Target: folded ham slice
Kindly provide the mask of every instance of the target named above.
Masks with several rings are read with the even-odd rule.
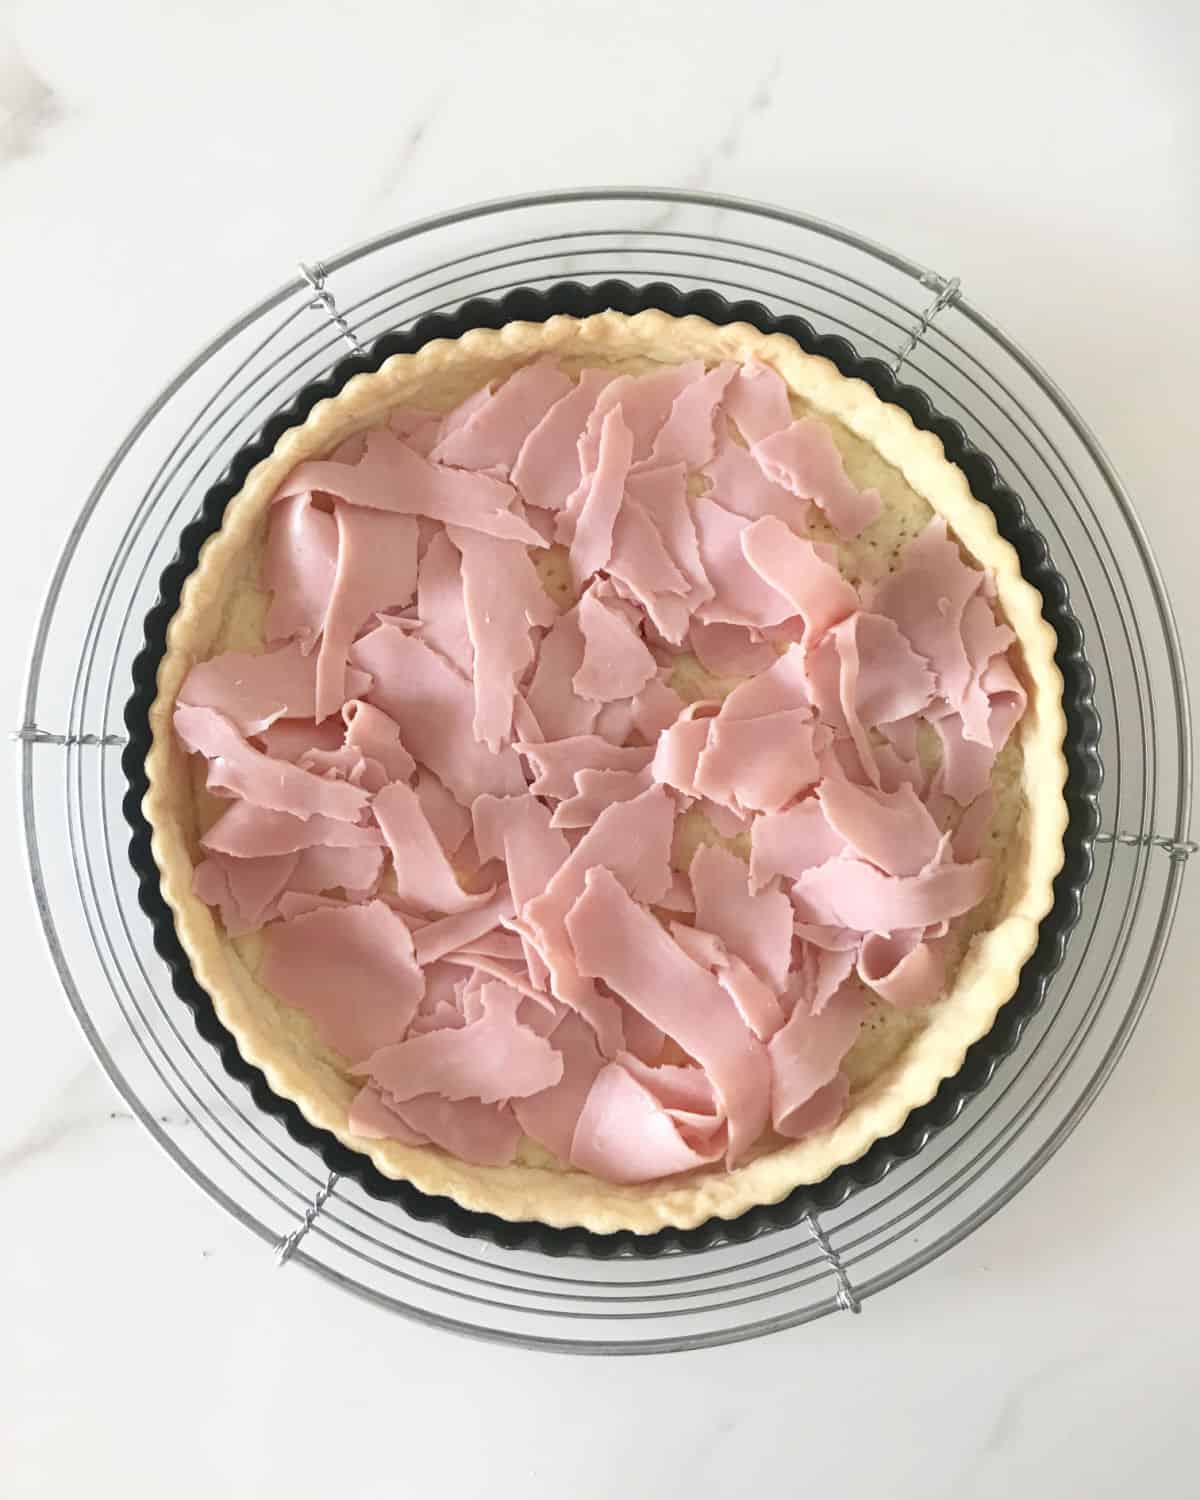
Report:
[[[558,402],[574,389],[572,381],[552,359],[543,357],[514,373],[460,425],[444,435],[429,455],[436,462],[472,470],[486,470],[508,475],[530,434]]]
[[[911,877],[888,876],[859,859],[833,858],[798,875],[790,895],[800,921],[846,927],[859,932],[890,934],[904,928],[922,928],[963,914],[981,901],[990,886],[991,864],[983,859],[960,865],[952,864],[934,865]]]
[[[858,1034],[866,1009],[862,995],[847,987],[828,1003],[818,1015],[812,1015],[802,1006],[797,1006],[786,1026],[772,1038],[767,1050],[770,1058],[772,1124],[777,1133],[796,1140],[833,1124],[843,1111],[849,1087],[839,1069],[842,1061]]]
[[[590,1088],[573,1135],[570,1154],[571,1164],[601,1179],[620,1184],[644,1182],[692,1170],[717,1159],[724,1153],[720,1143],[700,1152],[688,1145],[672,1116],[651,1091],[620,1063],[610,1062],[600,1070]]]
[[[842,459],[827,425],[815,417],[805,417],[757,441],[750,450],[767,477],[800,497],[814,500],[839,535],[848,538],[857,536],[878,517],[882,504],[881,496],[875,490],[859,491],[846,475]]]
[[[707,1073],[724,1110],[729,1126],[728,1161],[731,1166],[743,1159],[761,1133],[769,1113],[769,1072],[764,1048],[743,1021],[735,1005],[711,974],[691,959],[652,916],[605,867],[590,868],[583,890],[566,915],[565,925],[578,967],[583,976],[601,980],[627,1003],[676,1041]]]
[[[245,736],[257,736],[281,719],[313,720],[317,700],[318,658],[303,655],[298,642],[259,654],[228,652],[192,666],[179,690],[178,703],[215,710],[226,716]],[[368,674],[358,671],[349,674],[344,684],[346,698],[359,695],[371,685]]]
[[[460,884],[441,844],[435,835],[416,792],[404,783],[392,783],[377,794],[372,801],[372,813],[392,852],[397,897],[407,910],[448,914],[472,910],[490,900],[495,891],[468,893]]]

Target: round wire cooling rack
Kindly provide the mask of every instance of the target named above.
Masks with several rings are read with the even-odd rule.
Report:
[[[1082,1118],[1122,1053],[1150,992],[1173,922],[1190,843],[1191,727],[1179,641],[1160,577],[1131,504],[1093,436],[1049,377],[967,300],[960,283],[831,225],[781,210],[699,193],[614,188],[509,199],[424,221],[308,267],[228,328],[184,368],[136,423],[88,498],[58,561],[36,633],[20,737],[23,822],[35,899],[61,980],[87,1039],[132,1112],[194,1181],[290,1264],[304,1266],[382,1306],[447,1329],[531,1347],[595,1353],[664,1352],[751,1337],[862,1304],[961,1240],[1029,1182]],[[988,1086],[919,1153],[835,1208],[744,1244],[654,1259],[555,1259],[457,1237],[340,1178],[249,1101],[177,999],[139,907],[122,812],[121,717],[146,615],[181,532],[236,451],[301,388],[383,334],[482,295],[613,277],[715,291],[804,318],[900,371],[992,459],[1023,502],[1069,586],[1095,674],[1105,768],[1095,874],[1084,892],[1082,918],[1041,1007]]]

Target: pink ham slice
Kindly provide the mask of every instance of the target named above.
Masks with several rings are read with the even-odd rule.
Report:
[[[613,410],[618,410],[632,440],[634,461],[639,463],[649,457],[655,441],[667,420],[677,398],[705,374],[702,361],[692,361],[681,365],[668,367],[643,376],[620,376],[607,385],[600,393],[579,444],[581,466],[585,475],[595,469],[604,421]]]
[[[562,1059],[562,1073],[558,1083],[535,1094],[513,1100],[513,1112],[524,1134],[539,1143],[565,1164],[570,1160],[572,1142],[586,1099],[604,1063],[590,1027],[575,1013],[567,1011],[557,1023],[547,1040]]]
[[[833,1124],[843,1111],[849,1088],[839,1071],[841,1063],[857,1036],[866,1010],[864,998],[851,988],[844,989],[815,1017],[798,1005],[787,1025],[773,1037],[768,1047],[771,1075],[772,1123],[777,1133],[796,1140]]]
[[[224,653],[191,668],[179,690],[178,703],[217,710],[247,736],[259,735],[281,719],[313,720],[317,694],[318,664],[314,657],[302,655],[298,642],[262,654]],[[353,672],[344,685],[351,695],[366,691],[371,682],[366,673]]]
[[[688,585],[682,599],[689,616],[701,604],[713,598],[713,589],[703,569],[695,523],[688,502],[688,478],[685,466],[680,464],[630,474],[626,487],[625,505],[641,510],[654,524],[670,561]]]
[[[511,481],[529,504],[552,512],[562,509],[579,484],[581,476],[578,444],[600,392],[614,377],[610,372],[594,368],[583,370],[576,385],[552,406],[530,432],[523,443],[511,473]]]
[[[741,537],[742,550],[747,561],[762,579],[790,602],[794,611],[803,618],[806,638],[813,640],[860,608],[855,588],[843,578],[834,562],[821,555],[816,545],[797,536],[778,519],[764,518],[745,528]]]
[[[297,763],[311,751],[334,752],[343,746],[344,736],[343,725],[326,720],[320,727],[311,718],[277,720],[267,729],[255,737],[268,757]]]
[[[837,858],[845,849],[844,841],[829,825],[819,801],[809,797],[788,810],[754,819],[751,835],[750,881],[753,888],[759,890],[778,875],[795,880],[808,870]]]
[[[645,508],[626,494],[614,526],[612,551],[607,566],[609,576],[622,595],[641,607],[663,638],[678,646],[686,634],[690,613],[687,597],[693,584],[675,564],[657,527]]]
[[[565,925],[581,974],[604,981],[613,991],[673,1039],[706,1070],[723,1108],[729,1125],[728,1160],[731,1167],[744,1157],[762,1132],[769,1112],[768,1068],[765,1051],[741,1019],[736,1007],[713,977],[688,957],[645,907],[639,905],[607,868],[595,867],[588,872],[584,890],[570,910]]]
[[[267,855],[292,854],[311,847],[361,847],[380,846],[383,841],[378,829],[317,815],[305,819],[283,812],[268,810],[244,801],[236,801],[203,835],[200,842],[205,849],[240,858],[249,858]]]
[[[508,746],[495,755],[473,738],[474,696],[472,685],[437,654],[396,626],[384,623],[354,644],[351,654],[355,664],[372,673],[374,680],[369,699],[392,718],[409,753],[434,773],[465,808],[480,794],[509,795],[525,791],[525,781],[516,752]]]
[[[364,510],[340,502],[335,508],[338,537],[337,568],[325,616],[317,663],[315,718],[318,722],[340,710],[346,699],[360,697],[364,689],[357,672],[348,671],[347,656],[352,640],[373,614],[388,608],[408,606],[415,594],[417,573],[417,529],[414,517]]]
[[[658,669],[656,661],[624,615],[608,607],[598,599],[593,589],[588,589],[579,601],[578,618],[584,641],[583,661],[572,679],[577,696],[601,702],[634,697],[656,674]]]
[[[657,468],[682,463],[690,469],[698,469],[711,458],[714,448],[714,421],[717,409],[738,367],[730,362],[723,362],[688,384],[676,396],[669,413],[655,437],[649,457],[644,461],[647,467]]]
[[[898,1009],[915,1009],[931,1003],[941,994],[945,981],[945,962],[941,943],[922,941],[918,930],[893,933],[890,938],[877,933],[866,935],[857,963],[859,975],[881,998]]]
[[[476,844],[482,858],[503,860],[515,909],[523,910],[527,903],[545,891],[570,852],[563,834],[553,827],[548,809],[533,796],[523,796],[500,799],[481,795],[471,809]],[[523,939],[526,962],[531,981],[538,987],[545,987],[549,972],[539,953],[528,940]]]
[[[386,1134],[411,1144],[432,1143],[459,1160],[485,1166],[504,1166],[512,1161],[520,1141],[520,1129],[510,1108],[469,1099],[450,1101],[430,1092],[399,1104],[385,1104],[386,1111],[398,1120],[403,1131],[387,1128]],[[382,1120],[383,1116],[373,1115],[372,1119]]]
[[[415,763],[401,742],[399,729],[393,720],[379,709],[362,700],[353,699],[342,707],[342,717],[345,727],[345,744],[347,748],[357,750],[381,767],[388,781],[409,781],[415,769]]]
[[[660,784],[672,787],[693,799],[700,795],[696,787],[696,779],[698,762],[707,745],[710,726],[720,706],[713,700],[700,700],[687,706],[677,720],[660,735],[654,749],[651,766],[653,779]]]
[[[783,999],[791,1014],[798,1006],[814,1017],[819,1017],[853,972],[860,944],[859,935],[855,934],[851,943],[842,947],[826,947],[801,939]]]
[[[753,676],[767,670],[776,661],[776,653],[770,642],[755,638],[755,633],[746,627],[722,623],[705,623],[693,620],[688,637],[691,649],[705,670],[719,676]]]
[[[725,433],[718,437],[715,454],[703,469],[711,482],[711,498],[727,509],[750,521],[774,516],[794,531],[803,531],[807,526],[812,507],[809,501],[800,498],[767,477],[748,449],[737,444]]]
[[[779,624],[795,612],[790,601],[765,581],[746,560],[742,548],[742,535],[747,527],[747,521],[704,495],[691,501],[703,571],[714,591],[714,597],[699,607],[697,617],[705,623],[726,623],[760,628]]]
[[[413,789],[402,783],[393,783],[377,794],[372,803],[372,812],[392,852],[398,899],[409,909],[450,914],[471,910],[485,904],[494,894],[493,890],[472,894],[463,890],[445,853],[426,817],[419,798]]]
[[[740,812],[777,812],[814,784],[820,772],[814,748],[814,725],[810,709],[805,708],[747,720],[718,717],[709,721],[706,743],[697,760],[694,784],[697,793]]]
[[[898,569],[876,586],[869,602],[871,610],[892,619],[914,650],[928,662],[935,673],[938,691],[956,711],[960,711],[973,674],[963,635],[963,617],[969,600],[980,591],[985,574],[965,564],[956,542],[949,538],[944,518],[935,515],[923,532],[904,549]]]
[[[791,955],[794,913],[786,894],[776,888],[751,894],[746,863],[724,849],[702,845],[696,852],[688,869],[698,926],[719,936],[731,952],[737,955],[778,994],[784,990]]]
[[[719,1142],[703,1152],[688,1146],[672,1116],[651,1091],[623,1065],[614,1061],[601,1069],[591,1087],[578,1120],[571,1146],[571,1164],[605,1181],[621,1184],[645,1182],[689,1171],[718,1159],[723,1150]]]
[[[448,1100],[472,1098],[487,1104],[536,1094],[559,1083],[563,1073],[562,1056],[544,1039],[517,1021],[517,1010],[524,997],[504,984],[494,981],[483,984],[479,992],[482,1009],[481,1018],[458,1028],[438,1030],[378,1049],[356,1067],[356,1071],[369,1077],[390,1104],[401,1104],[422,1094],[435,1093]]]
[[[550,972],[554,994],[590,1022],[605,1056],[615,1056],[622,1046],[620,1011],[615,1001],[598,991],[590,978],[580,972],[566,926],[566,918],[584,892],[588,873],[595,866],[605,866],[611,877],[624,882],[635,899],[653,903],[670,887],[670,854],[676,808],[668,792],[657,786],[628,802],[615,804],[604,811],[555,873],[543,893],[521,906],[522,930],[531,937]]]
[[[475,698],[474,737],[496,753],[511,737],[516,686],[535,656],[529,627],[552,625],[559,611],[542,587],[524,546],[452,527],[448,535],[462,555],[462,584],[467,624],[474,651],[473,681]]]
[[[920,872],[937,854],[942,831],[910,785],[905,784],[890,793],[860,786],[834,775],[826,778],[816,792],[827,824],[856,853],[888,875],[911,876]]]
[[[366,809],[367,793],[344,782],[327,780],[284,761],[272,759],[251,747],[227,718],[216,710],[177,704],[174,716],[174,730],[188,751],[204,755],[208,762],[207,784],[210,790],[237,796],[257,806],[306,818],[318,814],[342,821],[355,822]]]
[[[579,735],[571,738],[537,744],[518,741],[517,750],[530,761],[536,772],[529,789],[535,796],[565,799],[572,797],[576,791],[576,776],[582,770],[641,771],[650,762],[653,752],[651,748],[638,746],[618,747],[595,735]]]
[[[814,500],[839,535],[848,538],[857,536],[878,517],[883,503],[877,490],[859,491],[846,476],[841,456],[826,425],[817,418],[805,417],[755,443],[751,452],[767,477],[800,497]]]
[[[646,767],[640,770],[595,770],[584,768],[575,773],[575,796],[561,802],[555,810],[551,822],[554,828],[569,829],[590,827],[605,808],[614,803],[628,801],[649,789],[652,783],[650,769]]]
[[[809,711],[808,679],[802,650],[794,645],[773,661],[767,670],[734,688],[722,705],[721,717],[726,720],[748,720],[795,710]]]
[[[540,536],[509,509],[516,493],[509,484],[490,476],[436,465],[410,448],[385,427],[368,432],[364,456],[355,465],[313,459],[299,464],[276,493],[275,503],[308,492],[321,492],[360,507],[412,516],[421,516],[537,547],[544,545]]]
[[[633,436],[615,408],[605,416],[600,435],[595,468],[582,479],[580,490],[560,517],[558,539],[569,544],[569,557],[571,572],[577,588],[582,588],[589,578],[608,563],[612,553],[614,528],[633,454]]]
[[[511,919],[515,911],[513,898],[508,888],[504,886],[487,901],[471,909],[430,922],[414,933],[414,948],[417,961],[423,967],[449,955],[469,948],[496,930],[501,922]],[[520,954],[520,941],[513,939],[515,943]]]
[[[272,509],[260,574],[263,587],[273,595],[264,626],[268,643],[295,638],[304,654],[311,653],[323,625],[337,567],[338,538],[335,520],[329,512],[316,507],[310,494],[298,493],[287,500],[277,502]]]
[[[835,858],[799,874],[790,894],[800,921],[845,927],[860,932],[889,934],[904,928],[924,927],[959,916],[984,899],[990,883],[991,865],[986,859],[961,865],[947,864],[931,866],[914,877],[887,876],[859,859]]]
[[[448,858],[452,858],[460,848],[471,829],[470,812],[458,802],[433,774],[423,769],[419,773],[414,787],[423,813]]]
[[[268,927],[265,954],[259,974],[260,981],[284,1003],[309,1015],[323,1043],[355,1062],[404,1037],[424,991],[424,980],[414,957],[411,933],[402,918],[379,900],[368,904],[323,908]]]
[[[515,372],[459,426],[442,437],[429,455],[434,461],[471,470],[492,470],[507,474],[515,463],[525,441],[558,402],[574,389],[572,381],[551,358],[542,358]]]
[[[474,669],[474,648],[467,618],[461,554],[445,531],[439,531],[430,541],[420,562],[418,578],[418,614],[421,624],[420,636],[423,642],[446,659],[465,677],[470,678]]]
[[[970,674],[959,710],[963,721],[965,737],[971,740],[991,745],[990,720],[990,698],[981,681],[990,664],[1001,656],[1016,639],[1010,627],[996,620],[991,602],[981,591],[968,600],[963,612],[962,629],[963,642],[970,665]]]
[[[633,701],[633,726],[647,743],[654,743],[660,734],[672,724],[684,710],[686,704],[660,673],[657,679],[648,683]]]
[[[793,419],[787,385],[776,370],[752,359],[740,366],[725,392],[724,408],[748,444],[753,444],[789,426]]]
[[[406,1145],[421,1146],[430,1143],[428,1137],[410,1128],[386,1103],[378,1090],[368,1083],[351,1101],[348,1116],[349,1127],[352,1133],[366,1140],[395,1139]]]
[[[536,720],[545,739],[549,741],[563,740],[590,733],[594,727],[599,709],[598,702],[579,698],[574,689],[573,680],[582,665],[584,654],[584,640],[577,606],[559,616],[542,640],[535,669],[526,694],[526,701]]]
[[[300,851],[288,883],[288,889],[300,892],[315,893],[342,888],[351,900],[364,899],[373,892],[383,867],[384,850],[376,846],[349,847],[327,846],[312,846]]]
[[[964,806],[974,801],[987,790],[996,755],[1003,748],[1025,709],[1026,694],[1006,658],[1000,657],[987,668],[981,680],[989,697],[988,736],[991,744],[967,739],[961,715],[951,711],[930,716],[941,743],[942,761],[936,780],[936,786]]]
[[[698,965],[709,970],[732,1001],[747,1028],[761,1041],[765,1041],[784,1024],[785,1016],[774,993],[738,955],[731,954],[720,938],[699,928],[673,921],[670,928],[672,937],[687,956]]]
[[[277,900],[283,893],[294,872],[298,857],[293,852],[242,859],[214,851],[196,866],[193,878],[193,891],[198,899],[220,911],[223,924],[231,938],[256,930],[269,917]]]

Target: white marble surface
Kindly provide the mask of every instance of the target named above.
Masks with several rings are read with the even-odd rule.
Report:
[[[269,3],[37,0],[0,9],[0,373],[10,534],[3,556],[3,697],[14,725],[30,622],[64,533],[94,476],[141,405],[197,345],[306,258],[452,204],[540,187],[620,181],[702,186],[775,201],[840,221],[963,279],[974,299],[1044,361],[1099,432],[1138,500],[1192,648],[1200,638],[1194,474],[1198,235],[1197,17],[1189,0],[996,5],[858,3],[851,33],[837,6],[649,0],[644,5],[416,3]],[[498,1495],[652,1496],[799,1493],[978,1500],[1195,1493],[1193,1426],[1200,1318],[1190,1282],[1199,1247],[1195,873],[1152,1007],[1110,1087],[1058,1157],[1008,1209],[929,1270],[870,1303],[866,1312],[720,1352],[616,1364],[485,1349],[390,1319],[298,1271],[274,1272],[262,1247],[191,1186],[141,1133],[102,1079],[64,1006],[29,904],[14,824],[0,851],[8,980],[0,1086],[0,1496],[43,1497]],[[69,423],[58,399],[64,365],[74,373]]]

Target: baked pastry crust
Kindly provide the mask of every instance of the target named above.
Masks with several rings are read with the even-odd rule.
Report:
[[[632,317],[614,312],[479,330],[390,358],[377,373],[354,376],[336,397],[321,401],[251,472],[185,584],[158,672],[144,806],[165,899],[194,972],[246,1060],[262,1070],[275,1093],[293,1100],[310,1121],[370,1158],[383,1174],[502,1218],[606,1232],[692,1228],[712,1217],[731,1218],[822,1179],[894,1131],[951,1076],[1012,994],[1053,898],[1052,883],[1061,866],[1066,823],[1063,682],[1054,660],[1056,636],[1042,616],[1040,594],[1022,577],[1017,556],[934,435],[917,429],[907,414],[783,335],[647,310]],[[717,1167],[641,1186],[614,1186],[557,1162],[529,1142],[508,1167],[472,1165],[432,1148],[358,1137],[349,1130],[349,1105],[358,1088],[343,1060],[321,1044],[306,1017],[279,1002],[254,978],[263,947],[257,934],[233,940],[191,888],[199,838],[217,809],[171,731],[176,695],[190,667],[221,650],[261,648],[265,602],[256,579],[271,499],[285,476],[302,460],[325,455],[347,436],[379,424],[394,405],[446,410],[484,384],[545,353],[554,355],[570,373],[597,364],[636,372],[690,360],[757,360],[776,369],[791,389],[794,409],[828,421],[852,479],[883,493],[884,515],[864,534],[863,546],[892,553],[934,513],[942,515],[965,553],[994,574],[997,610],[1017,635],[1014,658],[1030,698],[1018,730],[997,763],[998,829],[991,852],[1000,854],[995,884],[981,911],[962,919],[961,956],[945,994],[918,1017],[883,1013],[850,1053],[851,1100],[835,1127],[797,1142],[776,1142],[733,1171]]]

